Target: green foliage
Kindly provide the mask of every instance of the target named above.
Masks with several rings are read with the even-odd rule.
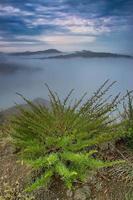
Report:
[[[11,134],[13,141],[18,149],[19,146],[21,159],[26,163],[30,165],[33,169],[41,172],[41,174],[33,184],[27,188],[27,191],[31,191],[44,185],[47,185],[54,176],[59,176],[64,182],[69,189],[75,181],[83,181],[91,170],[95,170],[104,167],[108,167],[122,162],[121,161],[107,162],[99,160],[96,156],[95,146],[116,138],[122,133],[121,126],[118,124],[114,125],[112,115],[120,101],[118,95],[112,99],[112,96],[107,96],[107,92],[114,83],[110,84],[107,80],[94,94],[93,96],[85,101],[86,93],[78,100],[73,103],[71,101],[72,90],[62,102],[57,94],[51,91],[48,86],[50,102],[50,107],[34,104],[30,101],[21,96],[29,105],[31,109],[26,109],[20,108],[20,115],[15,117],[12,121],[12,129]]]
[[[133,190],[129,190],[125,195],[125,199],[123,200],[132,200],[133,198]]]
[[[124,111],[121,116],[122,116],[123,123],[123,127],[127,133],[126,136],[126,140],[129,147],[133,148],[133,97],[131,93],[127,91],[127,98],[128,96],[127,102],[123,104],[123,107]]]

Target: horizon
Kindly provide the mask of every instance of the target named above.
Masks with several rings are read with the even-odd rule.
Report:
[[[42,0],[37,1],[25,0],[23,2],[19,0],[1,0],[0,5],[0,22],[1,26],[0,31],[0,51],[9,53],[10,52],[39,51],[50,49],[60,49],[60,51],[79,51],[84,50],[100,52],[108,52],[133,55],[133,44],[132,40],[133,28],[133,1],[131,0],[123,1],[125,0],[115,0],[109,1],[105,0],[101,1],[95,0],[96,1],[86,0],[46,0],[45,2]]]
[[[80,49],[82,50],[79,49],[78,51],[78,49],[74,51],[75,50],[71,51],[73,50],[63,51],[59,49],[49,48],[45,49],[32,50],[34,51],[30,50],[21,51],[21,49],[17,51],[5,52],[7,51],[4,52],[0,51],[0,53],[8,54],[17,53],[27,53],[25,52],[30,53],[28,52],[35,53],[40,51],[41,52],[45,51],[44,52],[48,50],[56,50],[60,52],[61,53],[67,53],[80,52],[85,51],[97,53],[106,53],[117,54],[122,55],[133,56],[133,53],[131,54],[116,52],[102,51],[98,51],[87,49],[89,50],[85,49]]]

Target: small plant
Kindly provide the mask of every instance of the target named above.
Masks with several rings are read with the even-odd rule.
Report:
[[[95,150],[95,146],[118,137],[122,131],[118,124],[114,125],[111,113],[115,111],[116,107],[119,102],[119,94],[114,99],[110,100],[108,99],[112,98],[105,95],[113,84],[114,83],[108,85],[108,80],[96,91],[93,96],[84,102],[85,94],[73,104],[70,99],[73,90],[71,90],[67,97],[62,102],[57,94],[51,91],[47,85],[46,85],[49,91],[50,104],[49,108],[45,106],[32,104],[32,102],[26,99],[21,95],[24,100],[30,105],[30,109],[24,109],[20,107],[20,115],[15,117],[12,121],[12,131],[11,135],[13,142],[20,150],[19,154],[23,162],[32,166],[33,170],[38,170],[40,174],[32,185],[27,188],[27,191],[31,191],[49,183],[53,177],[58,176],[62,179],[67,187],[71,188],[73,183],[77,181],[83,181],[87,176],[88,172],[104,167],[108,167],[123,162],[121,161],[116,161],[112,162],[99,160],[96,156],[97,151]]]
[[[127,91],[127,98],[128,96],[127,102],[123,104],[123,107],[124,111],[121,116],[122,116],[122,119],[124,123],[122,124],[124,124],[124,128],[127,133],[126,136],[126,138],[125,138],[129,147],[133,148],[133,97],[131,93]]]

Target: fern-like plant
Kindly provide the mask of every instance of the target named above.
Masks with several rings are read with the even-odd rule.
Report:
[[[133,97],[132,92],[131,94],[128,90],[127,92],[127,100],[124,104],[123,102],[123,108],[124,110],[122,114],[121,113],[123,123],[122,124],[124,128],[127,133],[125,138],[127,143],[129,147],[133,148]]]
[[[27,191],[31,191],[49,183],[53,177],[58,176],[62,179],[67,187],[71,188],[73,183],[78,180],[82,181],[86,178],[89,171],[98,169],[104,167],[109,167],[122,161],[116,161],[112,162],[99,160],[94,154],[96,154],[95,146],[118,137],[121,132],[119,124],[114,125],[111,115],[119,102],[119,94],[111,100],[107,95],[107,92],[114,83],[109,84],[107,80],[94,94],[90,99],[84,100],[85,94],[78,100],[73,103],[70,101],[73,90],[72,89],[65,99],[61,100],[56,93],[52,92],[48,86],[46,85],[49,91],[50,104],[49,108],[45,106],[32,104],[32,102],[26,99],[21,95],[23,99],[27,102],[31,109],[24,109],[20,107],[20,115],[15,117],[12,121],[12,130],[11,134],[13,141],[17,148],[21,148],[19,154],[24,162],[32,166],[34,170],[40,170],[40,175],[32,185],[27,188]]]

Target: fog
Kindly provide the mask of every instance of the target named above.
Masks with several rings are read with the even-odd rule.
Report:
[[[16,95],[16,91],[22,94],[27,98],[32,99],[39,97],[44,97],[42,98],[48,99],[48,92],[44,84],[46,83],[63,98],[73,87],[75,90],[75,98],[81,96],[84,92],[88,92],[88,95],[91,95],[105,80],[109,79],[112,81],[117,81],[116,86],[113,86],[112,91],[113,95],[119,92],[125,93],[127,89],[132,91],[133,87],[133,59],[115,58],[82,58],[60,59],[37,59],[32,56],[31,57],[21,56],[9,56],[5,58],[1,55],[0,62],[0,109],[4,109],[13,106],[15,102],[20,103],[22,102],[21,98]]]

